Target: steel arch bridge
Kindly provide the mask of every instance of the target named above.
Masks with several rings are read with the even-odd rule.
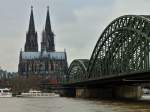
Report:
[[[68,79],[69,83],[75,83],[79,81],[83,81],[88,78],[87,68],[88,66],[89,60],[87,59],[77,59],[73,61],[70,66],[68,71],[69,77],[69,81]]]
[[[150,16],[142,15],[124,15],[114,20],[105,28],[103,32],[100,36],[98,40],[91,56],[90,60],[78,59],[80,60],[74,60],[69,67],[68,76],[69,74],[68,83],[83,82],[89,80],[100,79],[112,77],[116,77],[119,75],[123,74],[127,74],[141,72],[145,72],[149,70],[150,68],[149,64],[149,60],[150,44],[149,45],[150,39]]]

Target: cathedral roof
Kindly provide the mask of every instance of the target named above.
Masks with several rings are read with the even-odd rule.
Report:
[[[26,60],[35,59],[41,59],[46,57],[43,57],[42,53],[40,52],[22,52],[22,56],[21,54],[23,60],[24,59],[28,59]],[[65,59],[65,52],[47,52],[47,58],[50,59],[63,60]]]

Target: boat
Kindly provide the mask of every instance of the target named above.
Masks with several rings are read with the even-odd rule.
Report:
[[[12,93],[9,91],[12,89],[6,88],[1,88],[0,91],[0,98],[3,98],[12,97]]]
[[[29,92],[23,93],[20,94],[22,95],[17,95],[17,97],[59,97],[59,94],[53,93],[45,93],[41,91],[37,90],[31,90],[33,89],[29,90]]]

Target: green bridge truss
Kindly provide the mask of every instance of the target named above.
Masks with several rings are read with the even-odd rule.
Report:
[[[84,59],[77,59],[72,62],[69,68],[68,72],[68,76],[67,83],[72,83],[81,82],[89,80],[95,80],[93,79],[103,78],[107,77],[107,78],[119,75],[120,74],[125,74],[137,72],[147,71],[150,69],[149,58],[150,47],[149,43],[150,39],[150,16],[142,15],[127,15],[117,18],[108,25],[100,36],[98,40],[91,56],[90,60]]]

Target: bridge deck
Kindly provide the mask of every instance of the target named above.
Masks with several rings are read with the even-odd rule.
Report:
[[[150,71],[145,71],[147,72],[137,72],[131,73],[121,74],[110,76],[108,76],[101,78],[92,79],[80,82],[76,82],[63,84],[65,86],[86,86],[84,85],[88,86],[91,85],[103,86],[103,84],[112,84],[110,85],[117,84],[134,84],[145,83],[150,82]]]

